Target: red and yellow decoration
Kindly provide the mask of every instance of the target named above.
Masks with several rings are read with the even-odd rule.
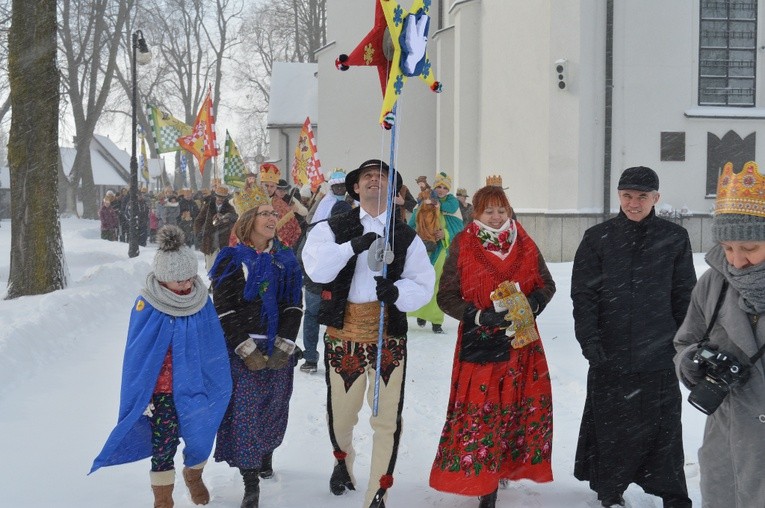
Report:
[[[430,20],[429,15],[431,0],[414,0],[410,11],[406,11],[396,0],[375,0],[375,21],[371,30],[349,55],[341,54],[336,61],[336,67],[340,70],[347,70],[351,66],[373,66],[377,67],[384,98],[379,121],[387,130],[392,127],[391,113],[408,77],[418,76],[436,93],[441,92],[441,84],[435,80],[431,63],[425,51]]]
[[[291,170],[292,179],[295,184],[302,186],[310,181],[311,185],[311,192],[316,192],[321,184],[325,180],[321,169],[321,165],[309,116],[304,123],[299,137]]]

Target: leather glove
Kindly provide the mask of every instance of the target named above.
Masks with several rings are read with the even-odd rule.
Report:
[[[497,311],[492,308],[478,310],[474,305],[468,305],[463,315],[463,319],[466,323],[489,327],[507,328],[512,325],[512,321],[507,320],[504,318],[508,315],[508,310]]]
[[[266,366],[270,369],[280,369],[286,367],[289,361],[290,356],[295,349],[296,345],[294,341],[277,336],[274,345],[273,351],[270,357],[268,358]]]
[[[706,368],[701,364],[693,360],[699,348],[695,345],[688,348],[684,351],[679,363],[678,368],[681,376],[681,380],[686,386],[690,388],[694,386],[704,379],[706,372]]]
[[[373,232],[369,232],[359,237],[353,238],[350,242],[353,252],[357,255],[366,250],[368,250],[372,243],[380,236]]]
[[[252,371],[260,370],[266,368],[267,362],[268,359],[258,350],[253,339],[249,338],[235,348],[235,352],[244,362],[247,368]]]
[[[591,367],[596,367],[605,363],[607,360],[606,354],[599,339],[593,339],[582,346],[582,351],[583,355],[588,361]]]
[[[376,288],[376,292],[378,300],[385,303],[387,305],[393,305],[398,298],[399,294],[399,291],[392,280],[379,276],[374,277],[377,283]]]

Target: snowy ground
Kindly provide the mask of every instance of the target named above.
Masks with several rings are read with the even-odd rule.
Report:
[[[0,302],[0,500],[0,506],[12,508],[58,507],[97,508],[151,506],[152,498],[148,479],[149,461],[107,468],[85,476],[116,420],[122,357],[130,308],[150,268],[154,247],[145,247],[138,258],[127,258],[127,244],[100,240],[97,220],[62,219],[63,238],[70,283],[67,289],[50,294]],[[538,321],[552,375],[554,407],[553,483],[517,482],[499,493],[498,506],[555,508],[599,507],[587,485],[573,478],[573,459],[585,392],[586,366],[574,337],[569,294],[571,263],[557,263],[549,265],[558,289],[556,295]],[[459,508],[477,507],[477,499],[441,493],[428,488],[429,471],[444,418],[457,324],[447,317],[444,335],[436,335],[411,323],[403,437],[388,506],[407,508],[436,507]],[[329,493],[328,481],[333,461],[325,421],[325,383],[322,369],[312,376],[297,371],[289,425],[283,445],[274,454],[275,478],[262,482],[261,507],[359,508],[367,480],[371,437],[367,411],[358,424],[356,474],[360,489],[337,498]],[[204,474],[212,495],[209,507],[238,507],[243,493],[239,474],[224,464],[210,462]],[[683,416],[688,484],[694,504],[700,505],[696,456],[705,419],[685,402]],[[9,270],[10,222],[0,221],[0,298],[5,296]],[[625,494],[628,507],[661,507],[661,501],[632,485]],[[179,477],[175,489],[176,508],[193,506]],[[694,257],[699,275],[706,267],[699,253]]]

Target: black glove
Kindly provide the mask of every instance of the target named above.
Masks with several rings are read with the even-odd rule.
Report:
[[[369,232],[359,237],[354,238],[350,241],[353,252],[357,255],[366,250],[368,250],[372,243],[380,236],[373,232]]]
[[[377,281],[376,288],[376,292],[378,300],[385,303],[387,305],[393,305],[397,299],[399,294],[398,288],[395,286],[393,281],[380,276],[376,276],[373,278]]]
[[[468,305],[463,315],[463,321],[473,326],[477,324],[481,326],[506,328],[512,325],[512,321],[505,320],[508,310],[497,311],[491,308],[480,310],[480,314],[476,323],[476,316],[479,311],[474,305]]]
[[[704,379],[706,372],[706,367],[700,363],[694,361],[694,357],[698,351],[698,347],[691,347],[686,350],[681,358],[678,366],[681,376],[681,380],[689,388],[694,386]]]
[[[606,362],[607,360],[606,354],[599,339],[593,339],[582,346],[582,351],[583,355],[588,361],[591,367],[596,367]]]

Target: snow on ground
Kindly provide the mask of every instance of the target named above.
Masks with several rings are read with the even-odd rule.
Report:
[[[50,294],[0,301],[0,504],[10,508],[92,508],[152,506],[148,461],[107,468],[86,476],[92,462],[116,421],[123,350],[130,309],[149,269],[156,247],[144,247],[138,258],[128,259],[127,244],[100,240],[98,221],[64,218],[61,225],[70,285],[65,289]],[[553,508],[598,507],[593,491],[573,477],[573,461],[585,391],[587,366],[574,337],[569,289],[572,263],[553,263],[549,265],[558,291],[540,318],[539,325],[552,376],[554,409],[553,483],[515,482],[499,493],[498,506]],[[428,487],[428,477],[445,414],[457,322],[447,317],[444,336],[417,327],[411,318],[403,436],[388,506],[412,508],[430,507],[463,508],[477,507],[477,498],[443,494]],[[288,430],[283,444],[274,455],[275,478],[262,481],[261,507],[359,508],[363,500],[371,449],[370,410],[362,412],[356,435],[358,490],[336,498],[327,489],[333,461],[326,425],[324,372],[322,367],[314,376],[297,372]],[[239,473],[225,464],[209,462],[204,477],[212,495],[210,507],[239,507],[243,488]],[[705,417],[685,402],[683,420],[688,485],[693,503],[700,505],[696,451],[700,443]],[[0,221],[0,298],[6,294],[9,268],[10,221]],[[625,494],[628,506],[635,508],[661,507],[661,502],[632,484]],[[179,473],[174,496],[177,508],[193,507]],[[698,274],[706,270],[702,254],[694,255]],[[200,253],[200,274],[204,276]]]

